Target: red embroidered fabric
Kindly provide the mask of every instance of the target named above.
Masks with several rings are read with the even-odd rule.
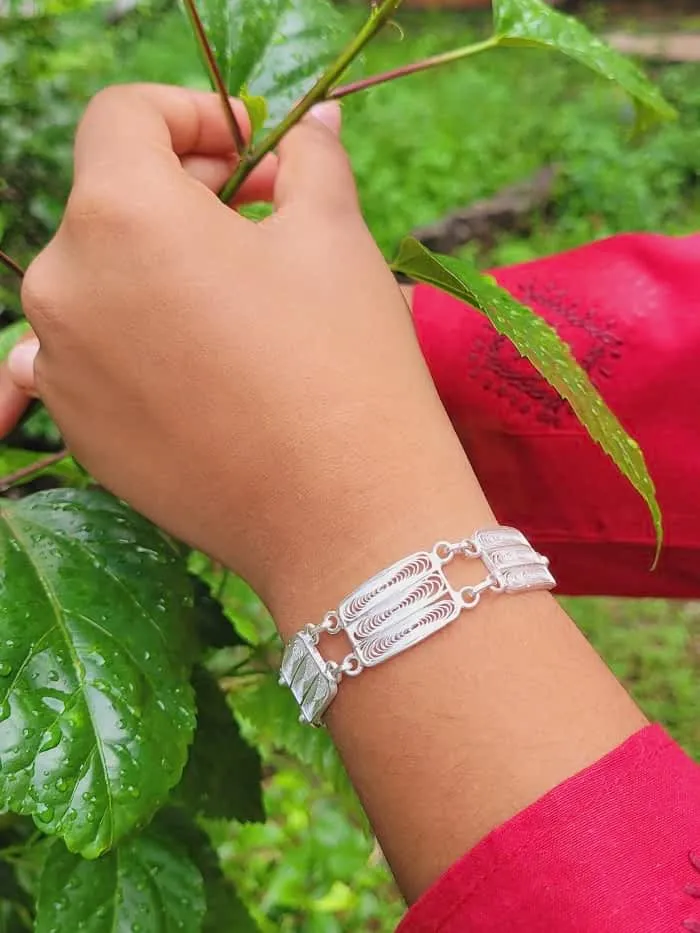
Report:
[[[576,775],[485,838],[474,850],[454,865],[408,913],[397,933],[510,933],[521,930],[530,933],[679,933],[700,931],[700,835],[700,770],[658,726],[649,726],[581,774]]]
[[[618,236],[562,254],[494,272],[501,285],[541,314],[558,329],[620,420],[644,449],[664,515],[667,536],[658,569],[652,574],[653,532],[644,504],[600,449],[590,441],[568,407],[479,312],[432,288],[418,285],[414,299],[414,319],[420,343],[444,403],[499,520],[522,529],[538,549],[549,556],[562,593],[692,597],[700,596],[700,369],[700,235],[678,238],[647,234]]]

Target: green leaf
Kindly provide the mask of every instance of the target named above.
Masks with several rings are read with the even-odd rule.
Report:
[[[19,448],[11,448],[0,444],[0,485],[4,478],[16,472],[32,466],[46,458],[46,454]],[[65,458],[14,482],[13,485],[21,485],[43,475],[54,476],[70,483],[75,483],[83,481],[83,475],[73,459],[67,455]]]
[[[165,808],[156,818],[157,825],[166,827],[180,842],[185,848],[189,857],[197,867],[203,877],[206,903],[206,912],[201,933],[257,933],[259,929],[228,879],[223,874],[217,854],[213,848],[207,835],[181,810],[174,808]]]
[[[263,821],[265,817],[262,800],[262,771],[259,755],[242,737],[232,711],[214,677],[202,667],[196,667],[193,675],[197,712],[197,729],[183,780],[176,793],[191,811],[212,818],[245,821]]]
[[[675,117],[675,110],[665,100],[659,91],[633,62],[594,36],[579,20],[555,10],[543,0],[493,0],[494,29],[501,45],[518,45],[554,49],[582,63],[598,74],[622,87],[634,100],[637,111],[639,129],[644,129],[660,119],[669,119]]]
[[[268,119],[268,109],[266,99],[261,96],[249,95],[244,88],[241,92],[241,98],[246,108],[251,123],[252,135],[255,136],[265,125]]]
[[[275,125],[309,89],[335,56],[348,36],[345,20],[328,0],[201,0],[199,7],[208,37],[229,93],[238,96],[244,91],[248,98],[262,97],[266,103],[267,113],[266,125]]]
[[[245,726],[245,732],[264,753],[281,749],[295,757],[313,771],[315,775],[327,781],[333,790],[343,801],[354,817],[364,824],[366,819],[339,755],[326,730],[311,728],[299,722],[299,710],[289,690],[279,685],[275,675],[264,675],[254,686],[243,688],[233,694],[232,701]]]
[[[29,324],[25,321],[18,321],[5,327],[0,330],[0,362],[5,360],[16,343],[29,329]]]
[[[53,490],[14,501],[0,500],[0,617],[3,621],[3,637],[0,641],[0,806],[30,816],[45,833],[62,835],[69,849],[90,858],[98,856],[151,817],[181,776],[194,726],[194,710],[189,678],[192,649],[190,588],[181,553],[156,528],[114,498],[99,491]]]
[[[70,853],[60,842],[52,846],[42,874],[37,908],[36,933],[53,933],[75,931],[100,933],[200,933],[205,912],[204,885],[202,875],[176,836],[165,832],[159,824],[123,844],[98,860],[88,861]]]
[[[466,261],[432,253],[414,238],[403,241],[392,269],[417,281],[429,283],[463,301],[468,302],[487,316],[497,331],[507,337],[564,399],[568,401],[579,420],[593,438],[611,458],[645,501],[651,514],[657,538],[657,558],[663,535],[662,517],[656,497],[655,488],[639,446],[628,434],[607,406],[583,369],[576,361],[569,348],[546,321],[517,301],[490,278],[482,275]]]

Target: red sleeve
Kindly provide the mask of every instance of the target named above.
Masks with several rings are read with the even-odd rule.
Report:
[[[700,933],[700,770],[658,726],[645,728],[592,767],[565,782],[491,834],[446,873],[409,912],[397,933],[648,933]]]
[[[700,466],[700,277],[700,236],[676,238],[645,234],[617,236],[570,252],[494,272],[502,285],[549,320],[565,339],[623,425],[640,442],[656,484],[666,527],[666,544],[657,572],[650,573],[654,536],[644,503],[580,426],[568,407],[478,312],[429,286],[417,286],[414,301],[414,317],[419,340],[442,398],[498,518],[524,530],[539,549],[550,557],[562,592],[697,598],[700,594],[700,497],[696,494]]]

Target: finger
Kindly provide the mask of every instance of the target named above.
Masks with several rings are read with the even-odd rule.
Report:
[[[0,437],[4,437],[16,427],[30,401],[29,395],[14,382],[6,365],[1,365],[0,370]]]
[[[333,213],[359,210],[355,183],[347,155],[339,139],[340,123],[340,108],[334,102],[326,102],[312,109],[309,115],[288,133],[279,146],[279,166],[275,186],[274,199],[277,209],[287,209],[296,203]]]
[[[7,369],[12,380],[16,387],[21,390],[27,395],[36,395],[35,368],[35,363],[40,347],[39,341],[36,336],[32,335],[20,342],[12,349],[7,359]]]
[[[96,176],[100,179],[118,177],[126,166],[132,176],[142,173],[153,179],[158,172],[180,167],[177,157],[196,155],[227,159],[234,154],[234,145],[221,102],[215,94],[161,85],[136,84],[108,88],[94,97],[87,109],[78,129],[75,146],[75,183]],[[249,137],[250,125],[245,106],[240,101],[233,101],[234,112],[245,137]]]
[[[227,159],[215,158],[197,155],[183,156],[181,162],[186,172],[214,192],[218,192],[231,175],[237,163],[237,158],[233,156]],[[254,201],[272,201],[278,162],[275,154],[269,154],[248,178],[232,202],[235,205],[250,203]]]

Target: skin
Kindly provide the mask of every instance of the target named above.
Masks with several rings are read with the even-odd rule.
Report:
[[[457,540],[495,520],[447,418],[419,350],[405,301],[362,220],[348,160],[338,139],[339,112],[329,104],[298,126],[250,182],[242,198],[272,198],[276,213],[257,226],[219,202],[214,194],[231,166],[227,127],[215,98],[175,88],[135,86],[107,90],[91,103],[76,137],[74,187],[58,234],[29,269],[23,288],[23,305],[38,337],[13,353],[10,372],[18,392],[36,392],[45,400],[73,452],[102,483],[162,526],[244,576],[268,604],[285,639],[338,604],[342,597],[388,563],[442,539]],[[595,761],[646,723],[640,712],[549,593],[492,598],[422,645],[342,685],[327,722],[403,892],[410,903],[455,860],[492,829],[572,774]],[[455,561],[451,569],[456,584],[482,577],[482,568]],[[343,656],[341,636],[325,645],[329,655]]]

